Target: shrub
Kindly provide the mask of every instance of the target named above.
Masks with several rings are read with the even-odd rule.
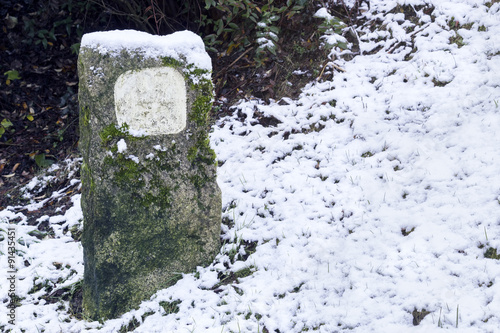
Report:
[[[200,25],[208,28],[211,32],[206,35],[205,42],[210,50],[216,51],[216,46],[220,46],[227,43],[226,54],[230,53],[236,49],[241,51],[250,48],[254,48],[257,64],[262,64],[269,52],[275,56],[279,41],[280,25],[284,19],[289,19],[303,9],[307,0],[288,0],[284,1],[264,0],[259,1],[247,0],[223,0],[219,1],[211,0],[205,0],[205,9],[207,12],[201,16]]]

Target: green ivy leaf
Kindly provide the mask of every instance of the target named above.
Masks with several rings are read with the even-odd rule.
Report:
[[[211,8],[211,7],[215,7],[216,5],[216,4],[215,0],[205,0],[205,5],[206,3],[205,9],[207,10]]]
[[[7,79],[10,80],[16,80],[22,78],[19,76],[19,72],[16,70],[10,70],[6,72],[5,71],[4,75],[7,75]]]
[[[0,123],[2,127],[6,129],[7,128],[13,125],[8,119],[3,119],[1,123]]]
[[[269,29],[272,32],[278,35],[280,32],[280,31],[279,27],[274,26],[270,26]]]
[[[342,42],[339,42],[335,45],[338,47],[345,50],[346,48],[347,50],[348,46],[346,43]]]
[[[228,25],[233,29],[236,31],[238,31],[240,28],[238,25],[232,22],[231,21]]]
[[[219,35],[222,33],[224,26],[223,22],[222,20],[218,20],[217,22],[218,28],[216,34]]]
[[[40,168],[44,168],[54,164],[55,161],[50,159],[46,159],[45,154],[43,153],[41,154],[39,154],[34,157],[35,161],[35,162]]]
[[[77,55],[79,52],[80,47],[80,43],[76,43],[72,44],[70,48],[72,53]]]

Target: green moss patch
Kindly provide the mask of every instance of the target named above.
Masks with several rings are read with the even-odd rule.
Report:
[[[500,260],[500,253],[497,253],[497,249],[492,247],[487,247],[489,248],[485,251],[484,256],[486,258]]]

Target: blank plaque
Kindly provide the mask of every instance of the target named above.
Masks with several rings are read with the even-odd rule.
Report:
[[[186,116],[187,110],[185,81],[183,75],[175,69],[170,67],[158,67],[128,71],[119,76],[114,87],[115,110],[118,123],[121,126],[126,123],[130,130],[144,132],[149,135],[173,134],[181,132],[186,126]]]

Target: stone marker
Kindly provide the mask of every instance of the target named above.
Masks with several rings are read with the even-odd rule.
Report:
[[[95,320],[99,320],[116,317],[151,297],[156,291],[174,284],[181,274],[194,271],[197,265],[209,265],[218,251],[221,219],[221,193],[216,181],[216,157],[209,145],[209,114],[212,102],[211,63],[200,37],[188,31],[179,32],[166,36],[156,36],[129,30],[85,34],[82,39],[78,63],[80,115],[80,149],[83,155],[82,176],[82,206],[84,217],[83,244],[85,265],[83,295],[84,314]]]

